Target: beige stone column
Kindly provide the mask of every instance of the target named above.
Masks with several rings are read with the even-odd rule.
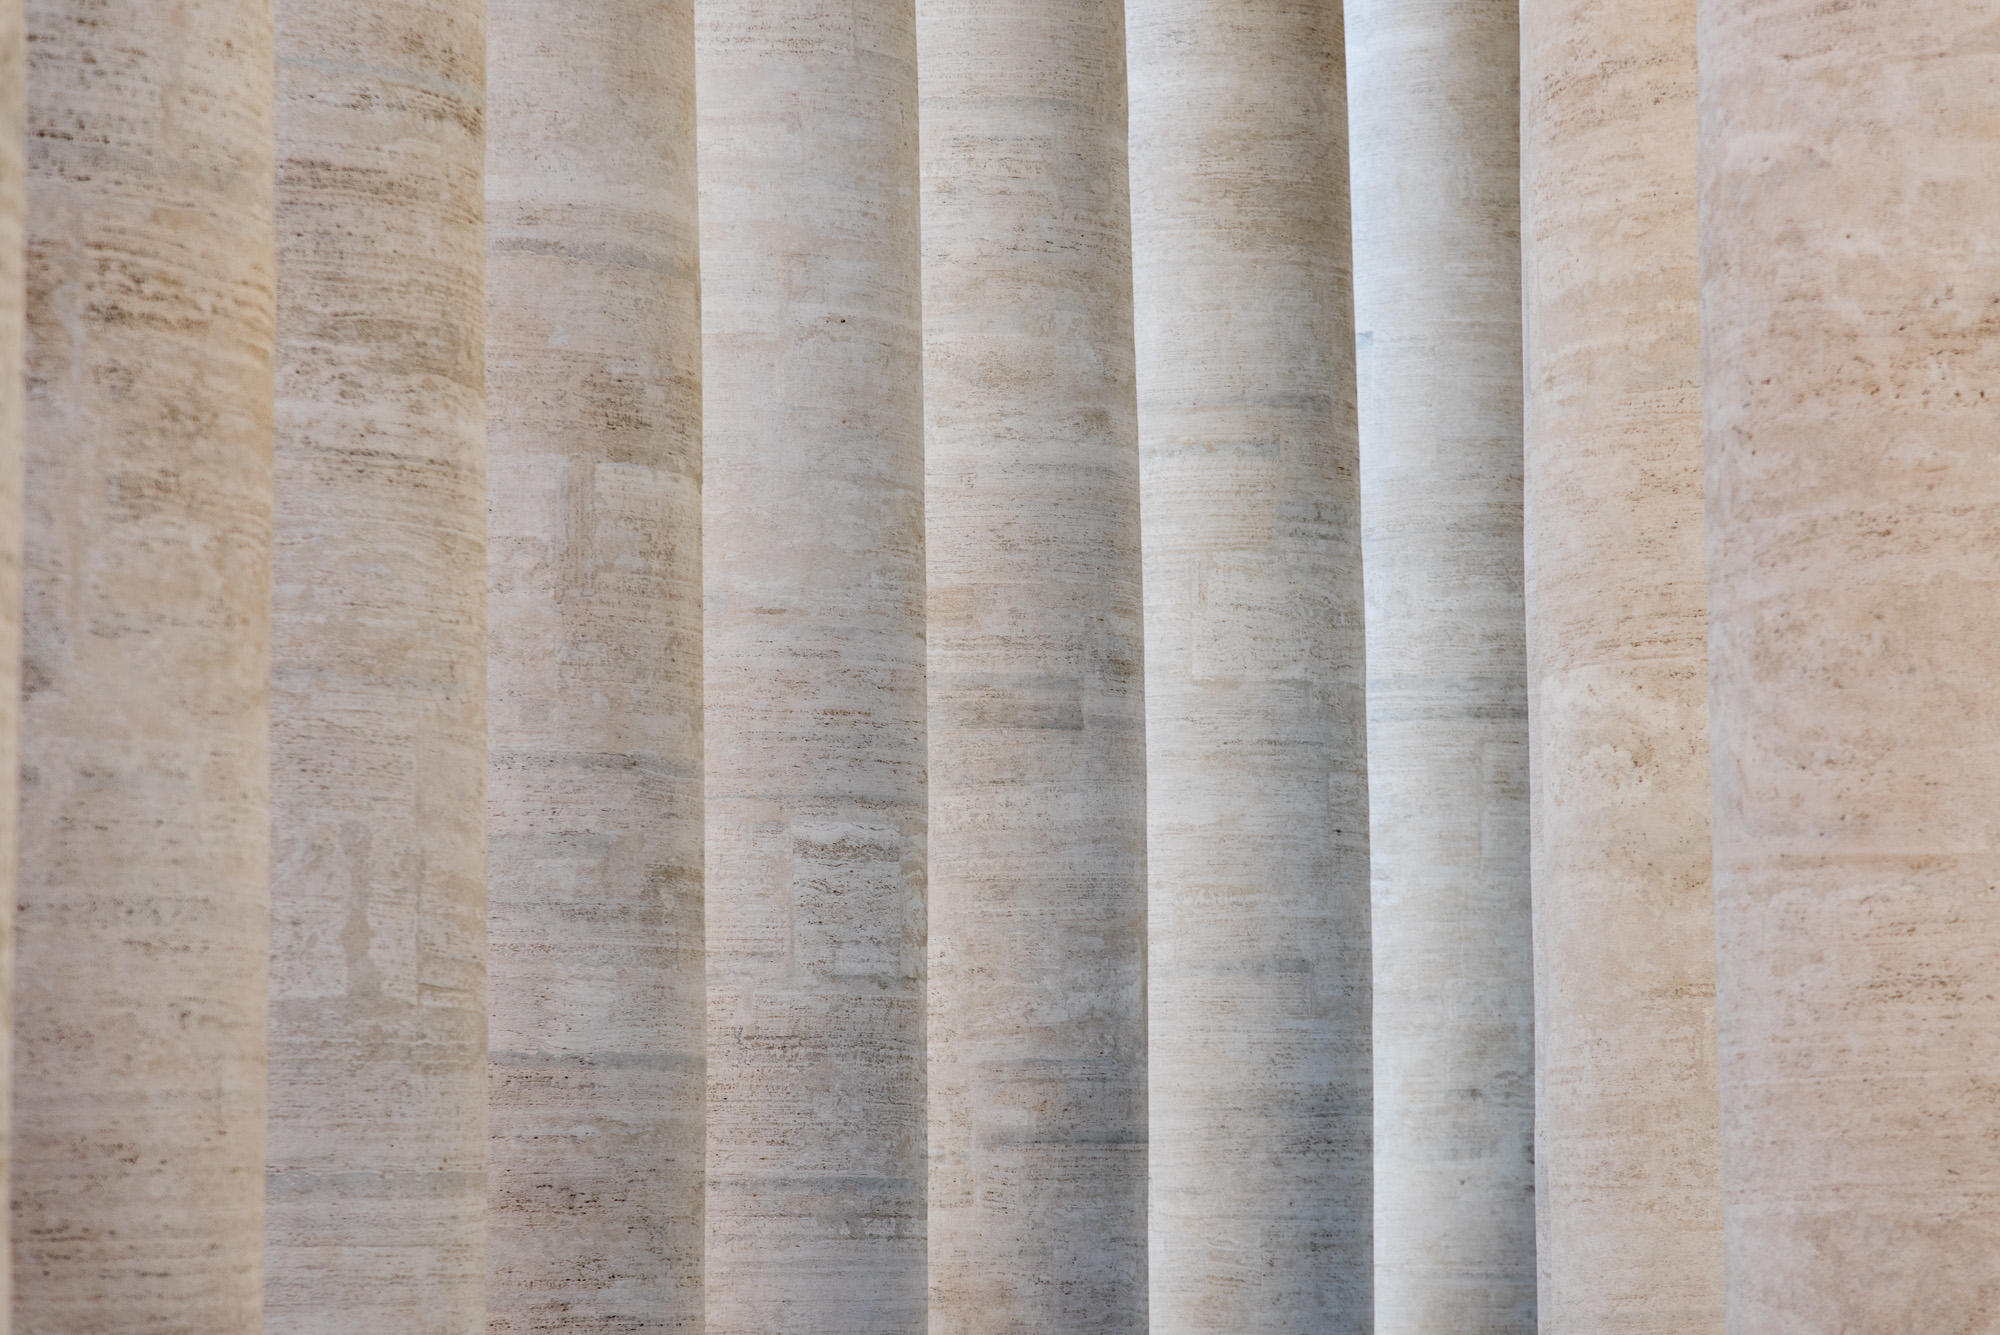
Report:
[[[1989,1331],[2000,1327],[2000,1118],[1992,1080],[2000,1059],[2000,717],[1994,712],[2000,673],[2000,456],[1995,450],[2000,189],[1993,144],[2000,113],[2000,7],[1989,0],[1871,0],[1835,7],[1794,0],[1702,0],[1702,315],[1708,467],[1716,890],[1731,1335],[1808,1331]]]
[[[256,1335],[260,1328],[265,1109],[273,289],[271,15],[266,0],[164,6],[152,0],[32,0],[27,6],[26,443],[12,1218],[15,1329],[40,1335]],[[0,613],[0,700],[17,699],[11,625]],[[19,64],[0,60],[0,98],[18,108]],[[0,22],[0,49],[14,49],[15,25]]]
[[[272,1091],[266,1335],[463,1335],[484,1329],[486,672],[482,182],[485,40],[482,0],[279,0],[278,419],[273,715]]]
[[[1419,6],[1396,0],[1349,0],[1362,515],[1368,591],[1368,773],[1374,889],[1375,1183],[1375,1329],[1385,1335],[1509,1335],[1536,1329],[1533,1122],[1533,1015],[1522,538],[1518,0],[1455,0]]]
[[[835,6],[772,5],[764,0],[698,0],[704,313],[708,1033],[707,1330],[713,1335],[924,1331],[924,1147],[925,731],[922,416],[914,14],[909,0],[861,0]]]
[[[1145,766],[1139,493],[1127,176],[1124,15],[1120,0],[918,0],[922,101],[932,811],[931,854],[930,1335],[1008,1330],[1109,1335],[1146,1330]]]
[[[1248,7],[1237,0],[1159,0],[1130,6],[1131,162],[1138,399],[1144,509],[1150,1002],[1151,1330],[1160,1333],[1370,1332],[1370,1082],[1368,843],[1359,496],[1357,488],[1344,54],[1339,0]]]
[[[490,1191],[488,1211],[488,1331],[696,1332],[701,1329],[703,1103],[700,545],[700,338],[696,224],[693,13],[689,0],[612,0],[576,7],[535,0],[490,0],[487,213],[490,672]]]
[[[1722,1330],[1722,1226],[1714,1030],[1714,919],[1711,905],[1695,212],[1695,0],[1527,0],[1522,9],[1526,565],[1536,1000],[1536,1139],[1539,1318],[1544,1335]]]

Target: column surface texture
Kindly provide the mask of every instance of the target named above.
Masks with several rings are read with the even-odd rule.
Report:
[[[486,1095],[485,936],[485,545],[482,183],[485,34],[481,0],[281,0],[278,10],[279,296],[276,601],[273,654],[272,1105],[267,1335],[464,1335],[483,1330]]]
[[[703,1059],[700,582],[700,337],[696,225],[693,13],[689,0],[609,0],[575,9],[544,0],[490,0],[487,219],[489,510],[490,1107],[487,1313],[489,1333],[700,1331]]]
[[[1368,590],[1369,797],[1374,879],[1375,1191],[1376,1329],[1384,1335],[1526,1335],[1536,1330],[1533,1117],[1533,1002],[1522,544],[1522,415],[1519,198],[1519,29],[1517,0],[1349,0],[1362,509]]]
[[[1694,0],[1529,0],[1522,8],[1526,571],[1536,1018],[1536,1191],[1540,1323],[1544,1335],[1719,1332],[1722,1327],[1722,1224],[1714,1029],[1714,914],[1710,895],[1702,482],[1695,219]]]
[[[26,473],[12,1215],[15,1329],[43,1335],[257,1335],[261,1325],[265,1110],[273,290],[271,16],[267,0],[165,6],[149,0],[33,0],[27,7]],[[10,626],[0,634],[0,699],[16,699]],[[18,108],[20,66],[0,60],[0,98]],[[14,290],[13,234],[0,273]]]
[[[705,443],[704,558],[706,613],[708,1068],[707,1328],[711,1335],[920,1335],[924,1328],[924,981],[926,822],[922,382],[914,12],[908,0],[863,0],[835,5],[772,5],[763,0],[699,0],[697,14],[702,189]]]
[[[2000,1062],[2000,716],[1995,712],[2000,643],[2000,457],[1993,440],[2000,389],[2000,184],[1993,153],[2000,122],[2000,5],[1990,0],[1867,0],[1835,8],[1796,0],[1702,0],[1702,327],[1705,341],[1717,909],[1731,1335],[1824,1331],[1992,1331],[2000,1328],[2000,1119],[1993,1079]]]
[[[931,1335],[1008,1331],[1108,1335],[1146,1331],[1145,767],[1140,529],[1126,138],[1124,10],[1118,0],[919,0],[918,32],[923,84],[924,259],[932,809],[930,1211]]]
[[[1144,507],[1150,1034],[1150,1329],[1160,1333],[1370,1332],[1370,1017],[1368,863],[1360,513],[1357,483],[1342,28],[1339,0],[1245,5],[1239,0],[1167,0],[1130,7],[1131,159],[1138,399]]]
[[[0,905],[14,900],[18,859],[18,753],[23,435],[23,360],[24,314],[26,88],[24,0],[0,0]],[[13,1040],[14,914],[0,915],[0,1191],[9,1182],[12,1046]],[[0,1244],[0,1335],[11,1331],[11,1252]]]

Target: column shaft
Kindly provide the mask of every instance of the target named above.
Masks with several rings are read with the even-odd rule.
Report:
[[[1127,175],[1123,5],[1117,0],[918,0],[922,87],[932,809],[930,1212],[933,1335],[1002,1330],[1121,1333],[1146,1330],[1145,772],[1139,492]]]
[[[924,1324],[924,1133],[925,747],[922,400],[914,14],[909,0],[862,0],[835,6],[770,5],[762,0],[703,0],[697,9],[703,240],[709,1053],[707,1292],[709,1335],[923,1332]]]
[[[0,905],[14,900],[17,881],[18,754],[23,446],[23,340],[25,329],[25,154],[27,121],[24,0],[0,0]],[[14,914],[3,914],[0,923],[0,1185],[10,1181],[14,958]],[[12,1303],[10,1250],[0,1238],[0,1335],[9,1335]]]
[[[700,341],[696,225],[693,13],[689,0],[606,0],[576,9],[536,0],[491,0],[488,48],[490,168],[486,176],[489,502],[490,1108],[487,1311],[489,1331],[696,1332],[702,1328],[703,1020],[701,864]]]
[[[1349,0],[1362,507],[1368,591],[1369,802],[1374,876],[1375,1192],[1376,1329],[1386,1335],[1508,1335],[1535,1330],[1532,969],[1522,543],[1522,418],[1519,193],[1519,32],[1517,0],[1457,0],[1417,6],[1394,0]]]
[[[1133,243],[1139,425],[1144,511],[1150,1003],[1151,1329],[1156,1332],[1366,1332],[1371,1329],[1369,918],[1360,523],[1356,457],[1344,58],[1339,0],[1245,6],[1238,0],[1164,0],[1131,8],[1130,45]]]
[[[272,1102],[267,1335],[466,1335],[483,1329],[486,1102],[485,923],[485,547],[482,182],[485,40],[482,0],[279,0],[279,303],[276,596],[273,660]]]
[[[165,6],[151,0],[34,0],[29,4],[24,577],[12,1218],[15,1328],[43,1335],[256,1334],[260,1329],[265,1107],[273,287],[271,17],[267,0]],[[11,625],[0,634],[0,699],[15,700]],[[10,60],[0,96],[11,103],[22,85]]]
[[[2000,456],[1993,441],[2000,358],[1995,128],[2000,121],[2000,7],[1987,0],[1868,0],[1835,8],[1792,0],[1702,0],[1702,326],[1705,343],[1717,899],[1730,1331],[1988,1331],[2000,1326],[2000,1116],[1991,1085],[2000,1060],[2000,825],[2000,717],[1994,712],[2000,657]]]
[[[1714,936],[1710,865],[1695,220],[1695,0],[1529,0],[1522,8],[1526,570],[1536,1017],[1536,1139],[1539,1318],[1544,1335],[1721,1331],[1722,1241],[1714,1030]]]

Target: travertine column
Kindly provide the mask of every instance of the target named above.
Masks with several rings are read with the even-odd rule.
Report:
[[[17,869],[18,749],[23,422],[24,247],[25,195],[24,160],[27,103],[25,85],[24,0],[0,0],[0,905],[13,898]],[[13,914],[0,914],[0,1188],[8,1182],[13,1024]],[[0,1335],[11,1330],[10,1249],[0,1244]]]
[[[154,0],[32,0],[28,5],[26,467],[13,1184],[14,1329],[39,1335],[256,1335],[260,1328],[265,1106],[272,391],[272,74],[269,0],[163,5]],[[0,632],[0,700],[17,699],[10,629]],[[19,65],[0,60],[0,100],[19,97]]]
[[[1536,1115],[1539,1317],[1544,1335],[1718,1332],[1722,1326],[1721,1200],[1714,1034],[1714,914],[1710,895],[1704,584],[1695,223],[1694,0],[1528,0],[1523,6],[1523,217],[1525,352],[1525,506],[1536,1015]]]
[[[490,1333],[700,1331],[703,1064],[700,581],[700,341],[695,216],[693,18],[690,0],[601,0],[579,7],[539,0],[491,0],[488,62],[491,120],[487,177],[490,499],[490,1174],[487,1312]]]
[[[929,561],[932,817],[930,1198],[931,1335],[1005,1331],[1120,1334],[1146,1331],[1145,765],[1137,439],[1127,178],[1124,16],[1121,0],[918,0],[923,97],[925,396]]]
[[[2000,1114],[1992,1084],[2000,1062],[2000,713],[2000,462],[1993,422],[2000,391],[2000,180],[1993,167],[2000,118],[2000,5],[1991,0],[1864,0],[1838,7],[1797,0],[1702,0],[1702,308],[1708,459],[1716,889],[1731,1334],[2000,1330]]]
[[[1362,508],[1368,591],[1369,796],[1374,877],[1375,1189],[1376,1330],[1383,1335],[1497,1335],[1535,1330],[1532,973],[1521,507],[1522,503],[1518,0],[1349,0]]]
[[[483,1330],[486,1101],[485,927],[485,548],[482,180],[485,37],[482,0],[279,0],[279,306],[276,594],[273,658],[272,1092],[267,1335],[459,1335]]]
[[[1342,21],[1339,0],[1247,5],[1238,0],[1152,0],[1130,7],[1133,252],[1144,513],[1150,1002],[1151,1329],[1159,1334],[1371,1331],[1369,913],[1360,518],[1357,482]]]
[[[922,398],[914,17],[910,0],[797,6],[758,0],[698,0],[704,331],[709,1030],[707,1329],[713,1335],[924,1331],[924,1133],[925,740]]]

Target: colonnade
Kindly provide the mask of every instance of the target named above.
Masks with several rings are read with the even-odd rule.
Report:
[[[2000,612],[1993,255],[2000,7],[1957,0],[1508,1],[868,0],[817,9],[747,0],[0,1],[0,864],[13,879],[9,1322],[24,1332],[1243,1332],[1984,1330],[1996,1306],[2000,906]]]

